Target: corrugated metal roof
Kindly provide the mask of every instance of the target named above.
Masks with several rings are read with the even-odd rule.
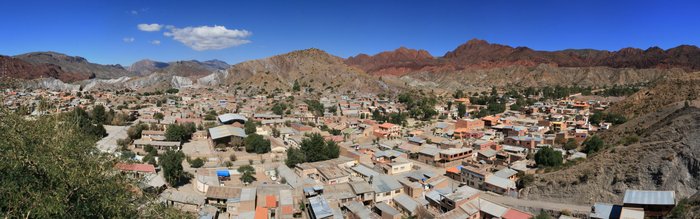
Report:
[[[615,218],[619,217],[619,216],[621,208],[622,207],[611,204],[603,203],[594,203],[593,208],[593,212],[591,212],[590,216],[591,218],[602,219]]]
[[[351,182],[349,183],[353,190],[356,194],[362,194],[370,192],[373,192],[373,190],[369,183],[365,181],[359,181],[357,182]]]
[[[357,165],[351,168],[351,169],[360,174],[366,177],[379,175],[379,173],[363,165]]]
[[[245,122],[247,122],[247,118],[239,114],[235,114],[227,113],[228,114],[219,115],[218,117],[219,121],[223,123],[227,123],[236,120],[241,120]]]
[[[380,211],[387,213],[391,215],[397,215],[401,214],[399,211],[385,203],[386,202],[380,202],[375,205]]]
[[[212,128],[209,129],[210,136],[214,139],[217,139],[232,136],[236,136],[244,138],[247,137],[244,130],[241,128],[225,125],[224,125]]]
[[[434,190],[425,194],[425,198],[436,202],[440,202],[442,199],[442,197],[439,192],[438,192]]]
[[[372,186],[374,188],[375,192],[381,193],[393,191],[402,188],[401,184],[394,178],[390,176],[381,174],[380,175],[374,176]]]
[[[494,175],[500,177],[504,178],[508,178],[512,176],[517,174],[518,172],[512,169],[508,168],[504,168],[494,173]]]
[[[367,219],[372,218],[377,218],[377,216],[373,214],[370,210],[361,203],[356,201],[351,201],[345,205],[348,210],[354,214],[359,218]]]
[[[500,217],[506,213],[509,209],[509,208],[499,205],[483,199],[480,199],[480,201],[479,206],[481,211],[486,213],[495,217]]]
[[[420,204],[407,195],[402,193],[393,198],[396,204],[400,205],[401,206],[407,210],[412,214],[416,211],[415,210]]]
[[[321,196],[315,196],[308,198],[308,199],[316,219],[317,218],[322,218],[329,217],[333,216],[333,212],[331,208],[326,199]]]
[[[243,201],[254,201],[256,198],[256,188],[243,188],[241,191],[240,200]]]
[[[675,191],[657,191],[635,190],[626,190],[624,198],[623,203],[628,204],[633,204],[656,205],[675,205]]]

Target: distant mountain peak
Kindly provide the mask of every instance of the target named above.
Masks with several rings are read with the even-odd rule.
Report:
[[[469,45],[489,45],[490,43],[488,41],[476,38],[473,38],[469,40],[464,44]]]

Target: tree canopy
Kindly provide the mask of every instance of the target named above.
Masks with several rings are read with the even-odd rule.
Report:
[[[593,135],[593,136],[587,139],[583,142],[584,149],[584,152],[589,154],[597,152],[605,148],[605,144],[602,139],[596,135]]]
[[[562,153],[553,149],[549,147],[547,147],[540,149],[535,155],[535,160],[538,166],[550,167],[554,167],[559,166],[563,163],[563,158]]]
[[[269,140],[263,138],[263,136],[254,133],[247,136],[244,141],[245,143],[246,152],[251,153],[263,154],[269,152],[271,149],[271,144]]]
[[[77,125],[81,132],[95,137],[103,137],[108,135],[102,123],[97,123],[90,117],[88,113],[80,108],[75,108],[75,109],[66,114],[67,120],[72,123]]]
[[[437,103],[437,99],[433,95],[425,94],[421,92],[411,91],[413,92],[406,92],[399,94],[398,98],[398,102],[404,104],[408,113],[410,117],[423,120],[429,120],[439,113],[433,108]]]
[[[337,158],[340,154],[340,148],[335,142],[331,141],[325,141],[321,135],[317,133],[314,133],[307,137],[308,138],[303,139],[299,149],[294,148],[290,148],[287,152],[287,159],[285,164],[292,167],[299,163],[310,162],[314,162]]]
[[[160,158],[160,166],[162,166],[164,177],[166,181],[169,185],[175,186],[179,185],[186,178],[186,174],[183,169],[182,164],[183,160],[185,159],[185,155],[182,151],[178,151],[168,150]]]
[[[245,166],[241,166],[237,169],[240,174],[241,172],[241,175],[240,180],[245,183],[248,184],[253,183],[251,182],[256,181],[255,174],[255,170],[252,166],[248,165],[243,165]]]
[[[284,103],[279,102],[275,104],[271,109],[272,110],[274,114],[279,115],[283,115],[285,111],[289,107]]]
[[[249,121],[244,124],[244,130],[247,135],[253,134],[256,133],[256,123],[253,121]]]
[[[166,130],[165,135],[166,140],[171,141],[177,141],[184,142],[190,140],[193,133],[196,132],[196,126],[192,123],[187,123],[183,124],[172,124],[168,126]]]
[[[157,205],[147,204],[154,202],[145,196],[140,196],[133,192],[137,183],[123,174],[114,174],[114,166],[117,159],[97,151],[95,144],[100,137],[84,132],[81,121],[71,116],[43,116],[30,121],[0,109],[0,153],[0,202],[0,217],[19,218],[131,218],[137,215],[155,217],[183,217],[183,213]],[[165,211],[178,215],[165,216]],[[155,207],[162,208],[154,212]]]

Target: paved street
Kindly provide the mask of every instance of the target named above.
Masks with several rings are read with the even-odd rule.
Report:
[[[560,211],[567,210],[575,214],[583,214],[588,215],[591,211],[591,206],[578,205],[570,204],[555,202],[551,202],[532,200],[528,200],[520,199],[483,192],[481,195],[481,197],[487,200],[498,203],[514,207],[534,208],[538,209],[542,209],[556,211]]]
[[[97,142],[97,147],[100,151],[108,153],[113,153],[118,149],[117,140],[119,139],[123,139],[127,137],[127,131],[130,126],[114,126],[104,125],[104,127],[109,135],[107,136]]]

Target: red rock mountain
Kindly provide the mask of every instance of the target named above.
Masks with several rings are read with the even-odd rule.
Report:
[[[432,66],[437,64],[437,60],[428,52],[425,50],[418,50],[402,47],[392,51],[382,52],[373,56],[370,56],[366,54],[362,54],[346,59],[345,63],[349,65],[358,67],[368,73],[396,75],[402,75],[408,72]]]
[[[525,47],[515,47],[489,43],[483,40],[473,39],[448,52],[442,57],[431,58],[427,51],[402,48],[393,51],[383,52],[373,56],[362,54],[346,59],[344,63],[362,69],[372,74],[382,75],[387,74],[398,76],[413,72],[441,72],[468,69],[487,69],[514,66],[522,66],[531,67],[543,64],[561,67],[591,67],[634,68],[638,69],[657,68],[680,68],[687,71],[700,70],[700,48],[695,46],[683,45],[666,50],[656,47],[643,50],[635,48],[625,48],[618,51],[611,51],[587,49],[572,49],[557,51],[538,51]]]
[[[69,82],[78,80],[87,79],[87,77],[82,77],[78,75],[65,72],[60,66],[52,64],[34,64],[20,59],[7,56],[0,56],[0,78],[32,79],[39,78],[55,78]]]

